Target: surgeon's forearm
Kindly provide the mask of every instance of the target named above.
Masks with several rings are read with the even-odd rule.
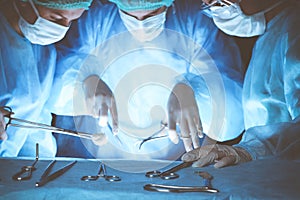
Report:
[[[300,159],[300,139],[299,135],[300,131],[300,116],[291,122],[278,123],[271,125],[253,127],[247,130],[243,136],[242,141],[238,144],[234,146],[240,147],[246,150],[251,156],[253,160],[259,159],[263,159],[271,157],[281,157],[285,159]]]

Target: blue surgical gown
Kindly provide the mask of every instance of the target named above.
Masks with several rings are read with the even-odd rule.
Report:
[[[167,11],[164,29],[158,37],[149,42],[139,42],[127,30],[120,18],[118,8],[113,3],[102,3],[102,1],[94,1],[92,7],[72,27],[65,40],[58,45],[59,59],[51,104],[55,106],[50,110],[59,115],[85,115],[84,95],[81,90],[83,80],[90,75],[96,74],[104,80],[113,92],[116,99],[119,118],[119,135],[122,145],[116,140],[108,128],[100,130],[92,125],[92,119],[74,119],[76,129],[88,132],[102,131],[106,133],[110,143],[100,147],[93,147],[83,140],[88,150],[96,157],[126,157],[128,152],[131,157],[172,159],[181,155],[184,151],[182,143],[176,146],[167,138],[147,142],[139,150],[140,139],[145,138],[158,130],[166,109],[167,100],[175,83],[183,82],[191,86],[194,90],[204,130],[207,135],[214,139],[221,141],[233,139],[243,131],[243,115],[241,107],[241,85],[243,72],[239,51],[233,40],[218,30],[210,18],[201,11],[199,1],[181,1],[177,0]],[[110,147],[115,147],[112,151]]]
[[[297,154],[299,160],[299,148],[294,148],[299,146],[300,138],[299,132],[300,96],[300,30],[298,26],[300,22],[299,13],[299,6],[294,5],[286,8],[269,22],[265,33],[259,37],[254,47],[251,60],[246,75],[244,84],[243,97],[244,116],[246,132],[239,146],[243,147],[249,151],[254,159],[262,158],[275,155],[280,155],[284,153],[287,157]]]
[[[0,35],[1,39],[0,46],[0,106],[10,106],[14,113],[13,117],[38,122],[49,124],[51,123],[51,113],[43,109],[44,105],[50,94],[50,90],[53,79],[56,60],[56,51],[54,46],[43,46],[31,44],[26,38],[22,37],[12,28],[3,14],[6,7],[2,3],[0,11]],[[56,153],[56,142],[51,132],[46,132],[33,129],[24,129],[8,126],[7,133],[9,138],[4,141],[0,141],[0,155],[5,157],[26,156],[31,156],[35,157],[36,143],[39,143],[39,155],[42,157],[53,157]]]

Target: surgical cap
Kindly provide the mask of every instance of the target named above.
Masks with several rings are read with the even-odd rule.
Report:
[[[146,10],[154,10],[159,8],[163,6],[167,6],[168,7],[172,4],[174,0],[108,0],[110,1],[116,4],[117,4],[118,8],[125,11],[129,11]]]
[[[67,10],[80,9],[82,8],[87,10],[91,4],[92,0],[32,0],[35,4],[49,8],[63,10]],[[21,1],[27,2],[30,0],[23,0]]]

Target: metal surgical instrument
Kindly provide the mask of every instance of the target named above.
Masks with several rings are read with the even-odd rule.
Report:
[[[31,179],[32,175],[32,172],[36,170],[35,165],[38,161],[39,157],[39,146],[37,142],[36,145],[36,157],[34,163],[30,166],[23,166],[19,172],[12,176],[12,179],[18,181],[28,180]],[[27,174],[25,175],[23,177],[23,174]]]
[[[113,135],[117,140],[120,146],[121,145],[123,144],[121,140],[120,139],[117,134],[115,134],[111,125],[107,122],[107,125],[108,127],[111,132],[112,134],[113,132]]]
[[[229,6],[235,4],[233,3],[228,0],[216,0],[214,1],[209,4],[207,4],[203,2],[201,6],[201,10],[205,10],[210,8],[210,7],[219,5],[220,6]]]
[[[56,162],[56,160],[53,160],[47,167],[43,174],[42,175],[40,179],[35,185],[36,187],[40,187],[53,180],[60,176],[70,169],[77,161],[72,162],[69,164],[54,172],[50,175],[49,174],[51,170]]]
[[[201,176],[204,180],[204,185],[210,188],[212,188],[211,180],[214,178],[207,172],[201,171],[197,171],[193,173],[200,175],[198,176]]]
[[[165,130],[168,130],[168,123],[161,121],[161,126],[159,130],[155,132],[151,135],[148,137],[143,139],[139,139],[138,143],[137,141],[136,144],[137,145],[138,145],[139,150],[140,150],[143,144],[149,141],[161,139],[170,137],[169,136],[169,135],[165,133]],[[176,129],[177,135],[179,131],[180,133],[180,127],[176,127]]]
[[[8,126],[12,126],[21,128],[25,128],[38,129],[53,132],[64,134],[68,135],[82,138],[94,140],[92,139],[98,134],[89,134],[87,133],[74,131],[56,127],[45,124],[34,122],[29,121],[12,117],[13,113],[11,108],[7,106],[4,106],[0,108],[2,108],[9,112],[7,113],[9,114],[5,114],[4,117],[8,118],[8,122],[6,122],[5,130],[6,130]]]
[[[149,191],[164,192],[172,192],[176,193],[189,192],[204,192],[215,193],[219,192],[218,190],[212,187],[211,181],[213,178],[208,172],[196,171],[195,174],[197,174],[203,178],[204,180],[204,186],[182,186],[170,185],[152,184],[148,184],[144,185],[144,189]]]
[[[145,176],[151,178],[155,177],[159,177],[166,180],[173,179],[175,179],[179,177],[179,175],[175,173],[181,169],[189,167],[192,165],[192,162],[184,162],[180,164],[175,166],[170,169],[163,172],[161,172],[157,170],[154,171],[150,171],[145,174]]]
[[[92,175],[84,176],[80,179],[83,181],[94,181],[98,180],[98,178],[102,177],[107,181],[112,182],[121,181],[121,178],[119,176],[111,175],[107,175],[106,172],[106,166],[102,163],[101,162],[99,171],[97,175]]]
[[[220,192],[216,189],[205,186],[199,186],[201,187],[193,186],[182,186],[170,185],[152,184],[146,184],[145,186],[144,184],[144,189],[149,191],[164,192],[182,193],[183,192],[204,192],[215,193]]]
[[[152,140],[163,138],[165,138],[169,136],[167,135],[160,135],[162,132],[163,131],[167,128],[168,124],[166,123],[161,122],[161,128],[150,136],[142,140],[139,145],[139,149],[141,149],[142,145],[146,142]]]

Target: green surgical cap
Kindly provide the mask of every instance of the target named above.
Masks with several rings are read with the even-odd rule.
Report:
[[[154,10],[159,8],[163,6],[167,6],[168,7],[172,4],[174,0],[109,0],[117,5],[119,9],[126,11],[130,11],[145,10]]]
[[[32,0],[35,4],[49,8],[63,10],[69,10],[78,9],[82,9],[82,8],[87,10],[91,4],[92,0]],[[28,2],[28,0],[27,0],[23,0],[21,1]]]

